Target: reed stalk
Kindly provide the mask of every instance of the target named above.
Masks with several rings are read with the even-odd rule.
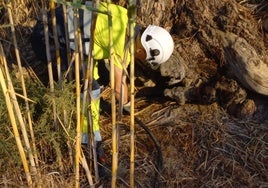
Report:
[[[11,78],[9,72],[7,64],[5,59],[3,59],[3,69],[4,67],[6,77],[9,94],[12,100],[11,101],[13,104],[21,130],[26,148],[27,153],[29,156],[30,163],[31,165],[31,169],[33,174],[36,175],[37,171],[33,154],[28,137],[28,136],[25,123],[23,119],[22,113],[19,106],[14,88],[12,84]],[[2,49],[1,50],[2,52]]]
[[[80,108],[81,108],[80,101],[80,64],[79,49],[79,45],[78,20],[79,20],[78,9],[76,8],[73,9],[74,15],[74,28],[75,32],[74,35],[75,49],[74,53],[75,61],[75,73],[76,93],[76,110],[77,116],[76,129],[76,146],[75,165],[75,187],[78,188],[80,187],[80,177],[79,170],[80,172],[79,164],[81,157],[81,129],[81,123],[84,123],[81,121],[81,117]],[[74,3],[76,3],[76,0],[73,0]]]
[[[62,83],[61,66],[60,51],[60,47],[58,39],[57,28],[56,21],[55,8],[55,4],[53,0],[51,0],[49,1],[51,17],[52,25],[53,36],[55,47],[56,60],[57,68],[58,81],[60,88]]]
[[[56,51],[56,61],[57,67],[58,83],[61,90],[62,88],[62,81],[63,81],[61,69],[61,63],[60,50],[60,46],[58,38],[57,29],[57,20],[55,12],[55,4],[53,0],[50,0],[50,9],[52,21],[52,25],[53,35]],[[63,103],[62,107],[64,122],[64,124],[67,125],[68,123],[67,117],[66,110]],[[61,152],[59,148],[56,148],[58,154],[59,163],[62,164]],[[60,167],[63,167],[63,165],[60,165]],[[67,146],[68,144],[69,146],[68,142],[67,140]],[[60,169],[63,170],[63,168]],[[63,16],[65,16],[64,14]],[[68,36],[67,34],[66,36]],[[69,149],[70,151],[70,148]]]
[[[86,158],[86,157],[82,151],[81,158],[81,163],[84,169],[85,169],[87,180],[88,178],[88,182],[90,187],[93,188],[95,187],[91,173],[91,170],[90,172],[88,164]]]
[[[15,114],[13,109],[11,100],[6,83],[3,71],[3,63],[1,63],[0,70],[0,84],[2,88],[3,94],[4,94],[8,112],[10,119],[11,124],[13,129],[13,133],[15,138],[18,149],[21,159],[26,177],[27,182],[29,187],[32,187],[32,178],[29,169],[28,163],[24,149],[22,143],[19,133],[18,127],[17,126]],[[1,46],[0,53],[0,59],[1,61],[4,57],[2,48],[2,44],[0,42],[0,48]]]
[[[83,78],[85,77],[86,72],[86,68],[84,64],[85,63],[83,49],[82,35],[81,34],[80,22],[78,19],[78,23],[79,27],[77,28],[78,30],[77,29],[78,35],[78,41],[79,45],[78,43],[79,50],[80,66],[81,73],[80,77]]]
[[[53,115],[54,125],[56,129],[58,128],[57,121],[56,103],[55,101],[54,94],[54,84],[53,71],[51,58],[50,51],[50,46],[48,32],[49,34],[48,28],[48,24],[47,15],[45,9],[44,3],[42,3],[42,17],[44,25],[45,42],[46,48],[47,63],[48,69],[49,84],[50,92],[53,98],[52,105],[53,111]]]
[[[82,42],[80,27],[78,29],[79,36],[78,34],[79,42],[79,48],[81,67],[83,75],[81,77],[85,78],[84,79],[83,93],[82,98],[81,119],[81,127],[83,126],[85,115],[85,111],[88,110],[88,117],[89,117],[87,121],[89,126],[88,125],[88,130],[91,130],[93,126],[92,125],[92,118],[91,114],[90,105],[91,101],[86,99],[89,98],[88,93],[91,93],[92,89],[92,87],[87,88],[90,83],[90,85],[92,84],[93,64],[93,56],[91,55],[93,50],[93,41],[95,40],[90,40],[90,44],[88,62],[86,67],[84,64],[84,57],[83,40]],[[91,172],[89,169],[89,166],[84,155],[82,155],[82,165],[86,173],[87,178],[90,185],[93,186],[93,183],[91,178],[89,177],[92,177]],[[96,152],[95,153],[93,149],[94,162],[95,174],[95,179],[97,183],[99,180],[99,176],[98,172]],[[92,148],[95,148],[95,144],[94,140],[93,131],[90,131],[90,135],[89,138],[91,138]],[[91,39],[93,39],[94,38],[92,30],[94,31],[95,26],[94,19],[91,25]],[[93,16],[93,11],[92,14]],[[84,23],[79,23],[82,24]]]
[[[64,24],[65,37],[67,54],[66,53],[67,57],[68,69],[66,72],[68,75],[68,79],[71,80],[72,80],[72,75],[71,73],[68,74],[68,71],[70,69],[71,63],[71,53],[69,40],[68,33],[68,18],[67,20],[68,15],[66,5],[62,5],[63,10]],[[68,136],[66,143],[68,148],[69,160],[71,165],[73,165],[73,150],[71,146],[70,138]],[[63,110],[64,124],[66,126],[69,124],[68,119],[68,117],[65,109],[63,106]],[[66,77],[61,74],[62,78],[63,76],[62,80],[66,78]],[[68,126],[68,131],[70,130],[70,126]]]
[[[112,121],[112,178],[111,187],[115,188],[116,186],[117,175],[118,167],[118,126],[116,123],[116,112],[115,83],[115,76],[114,57],[113,37],[112,22],[112,16],[110,8],[111,1],[109,0],[107,0],[108,21],[109,32],[110,52],[110,75],[111,95],[111,101]]]
[[[49,80],[50,92],[52,99],[53,116],[54,124],[55,129],[58,130],[59,128],[58,122],[57,119],[57,114],[55,97],[54,90],[55,92],[54,85],[53,71],[51,58],[50,51],[49,37],[48,34],[49,33],[48,29],[48,25],[47,14],[44,7],[44,2],[42,5],[42,11],[44,27],[45,41],[46,47],[46,51],[48,71]],[[63,168],[62,155],[60,149],[56,143],[56,141],[54,145],[56,151],[57,159],[59,166],[60,170],[63,171],[64,167]]]
[[[88,60],[86,70],[85,72],[84,83],[83,93],[81,114],[82,118],[80,119],[85,119],[84,115],[86,110],[88,110],[88,130],[89,138],[91,139],[89,143],[90,143],[93,149],[93,160],[95,172],[95,178],[97,183],[99,181],[99,177],[97,160],[97,156],[95,148],[96,148],[96,144],[94,138],[92,121],[92,117],[91,108],[87,108],[86,109],[86,104],[90,107],[91,103],[91,97],[92,96],[88,96],[88,92],[90,94],[92,90],[93,75],[94,51],[93,47],[94,41],[94,35],[96,20],[96,13],[93,11],[91,11],[92,18],[91,25],[91,36],[90,45],[88,53]],[[98,1],[93,1],[92,7],[97,7],[99,3]],[[90,99],[88,104],[87,104],[86,100],[89,97]]]
[[[96,24],[97,14],[95,11],[92,11],[92,18],[91,31],[91,35],[90,46],[89,53],[87,54],[90,54],[88,61],[89,59],[89,70],[90,74],[89,81],[89,90],[92,91],[92,85],[94,77],[94,72],[93,68],[94,64],[94,36]],[[91,124],[89,135],[90,133],[92,140],[91,140],[93,151],[93,157],[95,173],[96,178],[96,182],[100,181],[99,180],[99,173],[97,156],[96,147],[96,143],[94,137],[93,129],[93,125]],[[94,2],[93,0],[93,8],[95,8],[99,7],[99,0],[95,0]]]
[[[35,174],[37,173],[36,164],[34,164],[38,161],[37,156],[37,154],[35,160],[33,154],[30,144],[30,143],[27,132],[25,123],[22,116],[18,102],[17,102],[15,93],[8,71],[7,66],[5,63],[6,72],[8,80],[8,87],[11,91],[11,93],[10,93],[18,118],[25,143],[28,153],[31,166],[32,173]],[[12,36],[15,53],[20,74],[20,78],[22,86],[23,95],[26,99],[28,98],[27,96],[27,92],[23,75],[23,72],[20,57],[20,53],[19,53],[17,41],[15,31],[14,23],[11,10],[11,5],[9,0],[7,6],[9,21],[10,23]],[[30,111],[29,104],[28,100],[26,100],[25,99],[26,112],[30,129],[33,140],[32,139],[34,147],[35,146],[33,129],[32,126],[31,114]]]
[[[66,43],[67,57],[68,65],[68,69],[72,70],[71,71],[69,74],[67,70],[68,78],[69,80],[73,80],[73,76],[72,73],[73,73],[71,61],[71,55],[72,57],[70,46],[69,36],[68,29],[68,14],[66,5],[62,4],[64,17],[65,39]]]
[[[135,182],[134,184],[135,177],[134,173],[135,169],[135,116],[134,112],[135,90],[135,82],[134,84],[135,78],[134,74],[135,68],[135,55],[134,57],[135,51],[135,33],[134,33],[136,14],[136,1],[134,0],[129,0],[129,6],[128,11],[129,21],[130,41],[130,91],[130,103],[131,101],[130,110],[130,187],[133,188],[135,187]]]

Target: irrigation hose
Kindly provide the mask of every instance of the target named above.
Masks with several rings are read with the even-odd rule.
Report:
[[[160,171],[162,170],[163,166],[163,160],[161,147],[158,141],[151,131],[150,130],[139,118],[135,117],[135,119],[136,123],[142,127],[148,134],[153,141],[157,150],[158,157],[157,160],[158,158],[157,163],[157,170]]]
[[[134,118],[136,123],[141,126],[150,137],[152,140],[157,150],[157,155],[158,153],[157,159],[157,163],[156,167],[158,172],[156,174],[154,184],[155,184],[154,187],[159,187],[158,182],[158,177],[163,168],[163,159],[161,147],[158,141],[151,131],[150,130],[146,125],[146,124],[142,122],[139,118],[136,117]],[[129,116],[129,112],[127,111],[123,111],[126,112]]]
[[[159,187],[158,184],[158,177],[163,168],[163,159],[161,147],[158,141],[151,131],[150,130],[139,118],[135,117],[135,122],[143,128],[147,133],[150,137],[154,143],[157,150],[157,155],[158,153],[157,160],[157,168],[158,172],[156,173],[155,182],[154,180],[155,186],[153,187]]]
[[[146,124],[142,122],[139,118],[135,117],[135,121],[138,125],[142,127],[149,136],[153,142],[156,148],[157,152],[157,160],[156,160],[157,162],[156,166],[157,172],[155,178],[154,184],[155,184],[154,186],[155,188],[159,187],[158,184],[158,179],[159,175],[161,172],[163,168],[163,159],[161,147],[158,141],[151,131],[150,130],[146,125]],[[128,111],[124,110],[124,112],[128,114],[129,115],[131,114]]]

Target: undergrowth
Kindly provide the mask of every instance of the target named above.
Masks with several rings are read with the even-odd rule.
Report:
[[[28,98],[34,102],[30,102],[30,106],[37,149],[37,155],[39,160],[40,166],[48,172],[60,169],[67,173],[72,169],[62,168],[66,166],[71,167],[68,154],[72,153],[73,147],[75,136],[75,117],[76,113],[75,108],[75,102],[74,83],[63,83],[63,89],[60,89],[57,85],[53,94],[44,86],[34,82],[28,78],[26,80],[26,86],[28,94]],[[0,174],[8,176],[12,176],[11,170],[19,172],[23,169],[21,161],[16,144],[6,107],[5,100],[0,100]],[[13,75],[13,83],[17,93],[21,93],[20,84],[19,80]],[[23,99],[18,99],[23,115],[25,112]],[[53,110],[53,103],[55,100],[57,114],[56,115],[56,121],[54,121]],[[0,93],[0,98],[4,99],[2,89]],[[66,118],[64,121],[64,113]],[[24,121],[28,121],[25,118]],[[30,135],[29,131],[27,135]],[[63,163],[69,163],[67,165]]]

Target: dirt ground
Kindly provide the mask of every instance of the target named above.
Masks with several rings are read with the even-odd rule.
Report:
[[[144,123],[154,137],[153,138],[139,125],[140,121],[136,121],[136,139],[135,178],[137,187],[246,187],[263,187],[267,186],[267,115],[259,115],[259,121],[252,119],[238,119],[229,115],[216,102],[210,105],[192,104],[179,105],[175,102],[162,96],[138,97],[135,104],[136,112],[136,118],[140,120]],[[120,126],[119,181],[119,185],[123,187],[127,187],[127,183],[123,183],[128,179],[129,161],[129,121],[127,115]],[[107,156],[111,156],[111,136],[110,117],[109,113],[103,111],[102,116],[102,132],[104,135],[104,146]],[[153,141],[157,139],[157,144]]]

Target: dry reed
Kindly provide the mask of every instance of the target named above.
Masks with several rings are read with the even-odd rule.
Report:
[[[135,106],[135,81],[134,83],[135,77],[135,65],[134,67],[135,59],[134,55],[135,53],[134,49],[135,47],[135,35],[134,31],[135,31],[136,11],[136,2],[132,0],[129,0],[129,4],[128,13],[129,18],[130,44],[130,60],[131,58],[130,67],[130,103],[131,101],[130,108],[130,158],[130,187],[134,188],[135,186],[135,173],[134,175],[135,169],[135,117],[134,110]]]
[[[21,159],[24,169],[27,181],[29,187],[32,187],[32,179],[29,168],[27,159],[23,146],[19,133],[19,130],[17,126],[15,113],[13,107],[12,99],[6,83],[6,80],[4,76],[5,75],[3,71],[5,64],[4,65],[5,60],[5,56],[3,50],[1,42],[0,44],[1,62],[2,60],[0,71],[0,81],[2,89],[4,94],[8,112],[13,130],[14,135],[16,142],[20,155]]]
[[[112,124],[112,180],[111,187],[115,188],[116,187],[116,183],[118,166],[118,126],[116,120],[116,103],[115,84],[115,77],[114,56],[113,37],[112,20],[112,16],[110,8],[111,1],[109,0],[107,0],[108,23],[109,32],[110,52],[110,80],[111,94],[111,98]]]

